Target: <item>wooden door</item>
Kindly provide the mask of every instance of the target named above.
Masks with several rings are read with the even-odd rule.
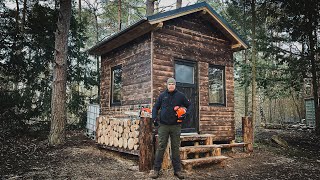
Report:
[[[199,110],[198,102],[198,98],[197,73],[197,65],[195,62],[183,60],[176,60],[175,63],[175,78],[177,82],[176,89],[185,94],[187,98],[191,101],[193,109],[188,120],[184,121],[182,124],[182,130],[180,130],[184,133],[197,132],[198,130],[199,119],[198,114],[198,108]]]

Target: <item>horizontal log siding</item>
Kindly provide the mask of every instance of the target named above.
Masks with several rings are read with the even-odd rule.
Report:
[[[101,89],[100,93],[101,97],[100,104],[101,110],[100,114],[104,115],[108,115],[114,117],[126,117],[125,113],[130,111],[133,112],[138,112],[141,105],[151,105],[151,62],[150,35],[146,35],[141,37],[140,37],[134,41],[127,44],[110,52],[102,57],[100,89]],[[121,106],[110,106],[111,86],[111,68],[118,65],[122,65],[122,83]]]
[[[208,133],[216,135],[215,141],[226,141],[234,139],[235,134],[234,127],[234,86],[233,63],[231,45],[221,33],[196,14],[193,14],[165,22],[163,28],[155,31],[153,41],[154,45],[153,62],[153,99],[155,100],[158,96],[166,87],[166,81],[168,77],[174,77],[174,62],[175,58],[197,61],[198,65],[199,105],[200,105],[199,110],[200,116],[199,129],[201,134]],[[208,97],[209,93],[208,86],[208,70],[209,64],[225,66],[226,80],[226,107],[213,106],[209,105]]]

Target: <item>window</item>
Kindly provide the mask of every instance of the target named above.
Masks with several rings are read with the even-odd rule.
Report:
[[[209,75],[208,73],[209,79],[209,104],[214,105],[223,105],[227,104],[225,102],[226,97],[225,96],[225,67],[221,66],[209,66]]]
[[[122,65],[114,67],[111,69],[112,71],[111,77],[112,75],[111,84],[111,105],[120,105],[121,101],[121,97],[122,83]]]
[[[190,84],[194,84],[194,68],[193,66],[189,66],[185,64],[180,64],[176,63],[175,66],[175,78],[177,82],[182,83]]]

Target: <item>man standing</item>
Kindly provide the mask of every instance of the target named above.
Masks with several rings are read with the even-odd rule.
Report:
[[[150,172],[150,177],[155,179],[159,177],[159,171],[160,171],[164,153],[167,146],[169,136],[171,141],[172,163],[174,170],[174,175],[180,179],[184,179],[184,175],[181,171],[181,166],[180,155],[179,151],[180,145],[181,123],[177,122],[178,118],[175,111],[174,107],[178,106],[187,108],[186,114],[182,115],[178,120],[185,120],[190,113],[191,109],[191,104],[184,94],[176,90],[176,82],[174,78],[169,78],[167,81],[167,88],[164,92],[160,94],[152,110],[152,118],[155,125],[157,125],[160,119],[160,124],[158,130],[158,150],[157,148],[154,164],[154,171]],[[158,113],[159,109],[161,111],[158,118]]]

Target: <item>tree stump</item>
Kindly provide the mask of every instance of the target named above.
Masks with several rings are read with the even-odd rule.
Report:
[[[150,118],[151,117],[141,117],[140,122],[135,122],[140,124],[139,141],[139,171],[148,171],[152,169],[154,157],[153,137],[152,134],[152,122]]]
[[[246,117],[242,117],[242,125],[243,137],[243,141],[244,143],[248,143],[248,145],[244,147],[245,152],[253,152],[253,127],[252,118],[247,116]]]

